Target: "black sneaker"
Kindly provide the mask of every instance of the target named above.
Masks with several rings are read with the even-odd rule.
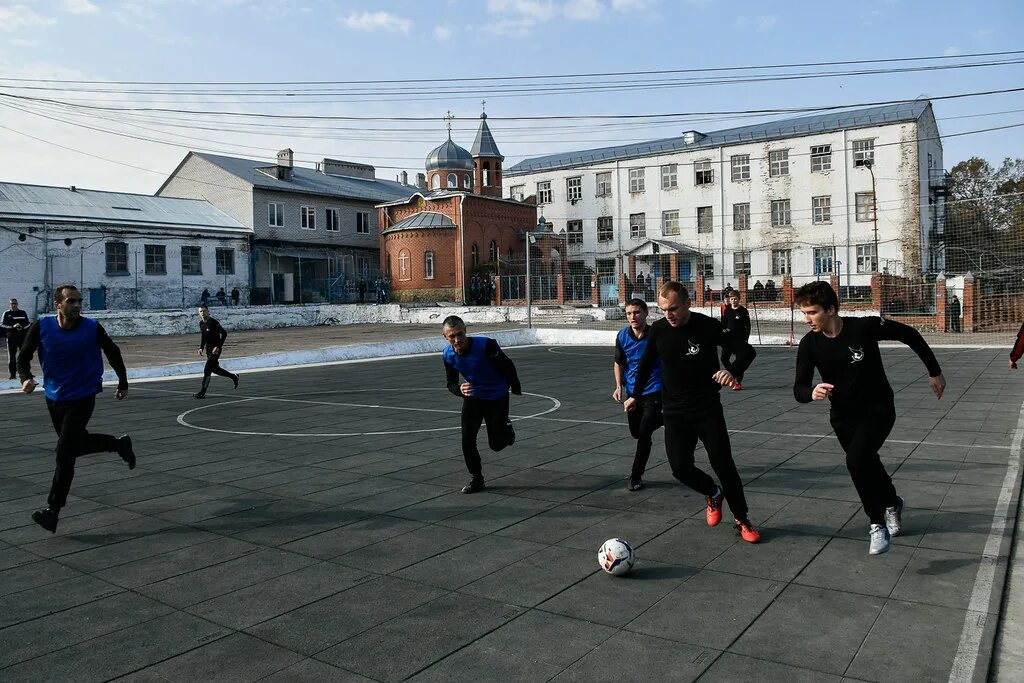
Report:
[[[32,513],[32,520],[43,528],[55,534],[59,518],[58,513],[48,508],[43,508]]]
[[[239,382],[239,377],[237,374],[233,374],[235,375],[232,375],[232,380],[234,385],[233,388],[237,390]]]
[[[194,394],[193,393],[193,398],[198,399],[204,399],[206,395],[205,392],[198,392]]]
[[[632,492],[640,490],[644,488],[643,480],[639,477],[634,477],[630,476],[628,481],[628,485],[627,489]]]
[[[136,457],[133,449],[131,437],[126,434],[118,438],[117,452],[124,461],[128,464],[129,470],[133,470],[136,465]]]
[[[469,494],[479,492],[485,490],[485,484],[482,476],[473,476],[470,482],[462,488],[462,493]]]
[[[511,422],[506,422],[507,438],[507,445],[511,446],[515,443],[516,437],[515,431]]]

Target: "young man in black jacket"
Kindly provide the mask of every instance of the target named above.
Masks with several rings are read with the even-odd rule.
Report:
[[[647,346],[638,368],[634,384],[644,388],[660,359],[662,378],[662,406],[664,421],[666,450],[673,475],[677,480],[706,496],[706,521],[709,526],[716,526],[721,520],[721,501],[725,497],[735,518],[735,527],[746,542],[757,543],[761,535],[750,521],[741,480],[732,457],[731,446],[719,394],[722,386],[735,384],[736,380],[730,372],[719,368],[717,347],[727,348],[737,356],[734,365],[741,372],[751,364],[757,353],[746,342],[724,334],[721,324],[712,318],[690,311],[689,293],[680,282],[671,281],[664,284],[658,294],[658,304],[666,317],[649,326]],[[695,466],[694,453],[698,439],[704,444],[710,463],[720,482],[717,486],[714,479]],[[623,403],[626,411],[634,409],[637,399],[631,396]]]
[[[223,351],[223,344],[227,337],[227,333],[217,320],[211,317],[207,306],[202,304],[199,308],[201,338],[198,353],[201,357],[205,353],[207,360],[205,365],[201,390],[193,396],[197,399],[204,399],[211,379],[211,374],[215,374],[229,378],[233,381],[233,388],[237,388],[239,381],[238,375],[221,368],[219,364],[219,359]]]
[[[727,296],[726,305],[721,314],[721,320],[723,328],[726,334],[734,337],[744,342],[748,341],[751,329],[750,319],[748,310],[740,304],[738,291],[730,290]],[[727,348],[723,346],[721,358],[723,368],[732,373],[736,380],[732,390],[738,391],[742,389],[741,383],[743,378],[743,373],[731,363],[732,352]]]
[[[12,380],[16,378],[17,366],[17,354],[23,342],[30,323],[28,315],[26,311],[19,309],[17,299],[12,298],[9,303],[10,309],[4,312],[0,325],[6,334],[9,360],[8,369]]]
[[[896,418],[893,392],[883,367],[878,344],[880,340],[900,341],[913,349],[928,369],[930,388],[940,400],[945,388],[945,381],[935,356],[919,333],[908,325],[878,317],[840,317],[837,294],[827,282],[813,282],[800,287],[795,297],[795,304],[802,310],[810,330],[799,343],[794,390],[795,399],[802,404],[829,398],[831,404],[830,423],[846,455],[846,465],[869,520],[869,554],[874,555],[889,551],[891,537],[901,534],[904,499],[897,494],[891,479],[880,459],[879,450],[890,433]],[[814,369],[819,371],[821,382],[813,386]]]

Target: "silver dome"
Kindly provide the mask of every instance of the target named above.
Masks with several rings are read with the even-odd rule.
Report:
[[[441,170],[474,170],[474,160],[469,151],[456,144],[449,138],[446,142],[431,151],[426,158],[426,171]]]

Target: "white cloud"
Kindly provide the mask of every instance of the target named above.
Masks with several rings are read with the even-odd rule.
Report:
[[[555,16],[556,12],[553,2],[546,0],[488,0],[487,7],[490,12],[517,15],[523,19],[530,19],[536,22],[546,22]]]
[[[612,8],[616,11],[622,12],[640,10],[645,9],[654,5],[657,0],[612,0]],[[713,0],[687,0],[693,4],[704,4]]]
[[[563,7],[562,11],[567,18],[588,21],[595,21],[599,20],[604,16],[605,8],[603,4],[598,0],[569,0]]]
[[[436,38],[441,41],[445,41],[449,40],[452,34],[451,29],[442,25],[438,25],[433,28],[433,33]]]
[[[950,46],[945,49],[943,54],[947,56],[955,56],[960,54],[960,48],[956,46]]]
[[[38,14],[28,5],[19,3],[5,6],[0,5],[0,31],[12,32],[21,28],[29,28],[50,26],[55,23],[55,19]]]
[[[408,34],[412,25],[411,21],[384,11],[372,12],[353,13],[344,19],[344,24],[354,30],[372,31],[381,30]]]
[[[736,18],[736,27],[742,29],[753,28],[760,32],[764,32],[772,30],[777,25],[777,17],[774,15],[769,15],[753,17],[742,15]]]
[[[64,8],[69,12],[75,14],[91,14],[99,12],[99,7],[87,0],[64,0]]]
[[[980,39],[984,39],[989,37],[993,35],[995,31],[991,28],[981,28],[973,31],[972,34],[975,38]]]

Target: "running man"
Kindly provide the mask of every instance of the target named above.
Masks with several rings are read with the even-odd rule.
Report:
[[[647,347],[640,361],[635,380],[636,386],[646,386],[660,358],[662,378],[662,401],[667,456],[675,479],[706,496],[706,521],[709,526],[717,526],[722,519],[721,504],[724,496],[735,518],[734,526],[745,541],[756,544],[761,535],[750,521],[741,480],[732,457],[731,446],[719,394],[721,387],[735,384],[736,380],[730,372],[719,368],[717,346],[727,348],[737,356],[733,366],[741,372],[748,368],[757,354],[750,345],[723,332],[721,324],[710,317],[690,311],[689,293],[681,282],[669,281],[662,286],[658,294],[658,304],[666,317],[649,326]],[[710,463],[720,482],[717,486],[713,478],[695,466],[694,453],[698,439],[704,444]],[[636,409],[637,400],[631,396],[624,402],[624,410],[629,411]]]
[[[29,318],[26,311],[19,309],[17,299],[11,298],[9,302],[9,310],[4,312],[0,326],[5,331],[7,339],[7,347],[9,359],[8,367],[11,381],[16,378],[17,366],[17,354],[25,338],[26,332],[30,324]]]
[[[904,499],[898,495],[890,477],[880,459],[879,451],[892,429],[896,418],[893,392],[884,370],[878,345],[879,340],[899,341],[910,347],[928,368],[930,387],[938,399],[942,397],[946,384],[939,365],[929,346],[915,329],[898,322],[878,317],[840,317],[837,295],[828,282],[812,282],[799,287],[794,300],[802,312],[810,330],[799,343],[794,390],[795,399],[803,404],[828,398],[831,402],[830,423],[846,455],[846,465],[869,521],[869,554],[876,555],[889,551],[891,537],[900,535],[902,530],[901,515],[904,509]],[[822,381],[813,386],[813,374],[816,367]]]
[[[651,451],[653,433],[663,425],[661,399],[661,363],[657,363],[646,385],[638,389],[635,380],[639,363],[648,343],[648,306],[642,299],[634,298],[626,303],[625,314],[629,324],[620,330],[616,338],[614,368],[615,389],[612,396],[619,404],[626,398],[635,396],[637,400],[635,407],[626,414],[631,435],[637,442],[633,463],[627,487],[630,492],[644,488],[642,479]]]
[[[452,315],[444,319],[442,335],[450,343],[443,352],[447,388],[453,394],[463,399],[461,418],[461,439],[464,458],[472,480],[462,488],[462,493],[471,494],[485,489],[480,453],[477,447],[477,437],[482,423],[486,423],[489,447],[496,453],[513,444],[516,437],[509,415],[509,391],[517,395],[522,393],[515,366],[493,338],[467,336],[466,325],[460,317]],[[460,373],[466,381],[459,383]]]
[[[1015,343],[1010,353],[1010,358],[1009,367],[1012,369],[1017,369],[1017,363],[1024,354],[1024,325],[1023,323],[1017,335]]]
[[[727,298],[726,305],[722,312],[721,320],[725,333],[734,337],[746,343],[749,339],[751,328],[749,313],[747,309],[740,305],[739,294],[730,288]],[[733,366],[731,361],[732,353],[728,348],[723,347],[721,357],[722,367],[734,375],[736,381],[732,388],[737,391],[742,389],[741,383],[743,378],[743,372]]]
[[[81,316],[81,292],[71,284],[55,289],[56,316],[42,318],[30,326],[18,357],[18,369],[24,394],[31,394],[37,386],[31,371],[31,360],[37,349],[44,376],[44,390],[48,411],[58,438],[56,449],[56,466],[46,507],[32,513],[32,521],[54,534],[56,530],[60,511],[66,504],[78,457],[99,452],[116,452],[134,470],[136,463],[131,437],[89,433],[87,427],[95,406],[96,395],[102,391],[103,362],[101,351],[118,377],[118,387],[114,395],[116,400],[123,400],[128,394],[127,372],[119,349],[98,322]]]
[[[220,367],[219,361],[223,348],[223,344],[227,337],[227,333],[217,320],[210,316],[208,307],[204,304],[199,307],[201,339],[198,355],[203,356],[205,352],[207,358],[205,366],[201,390],[192,396],[197,399],[204,399],[211,379],[211,374],[215,374],[229,378],[233,381],[233,388],[237,389],[239,381],[239,376]]]

